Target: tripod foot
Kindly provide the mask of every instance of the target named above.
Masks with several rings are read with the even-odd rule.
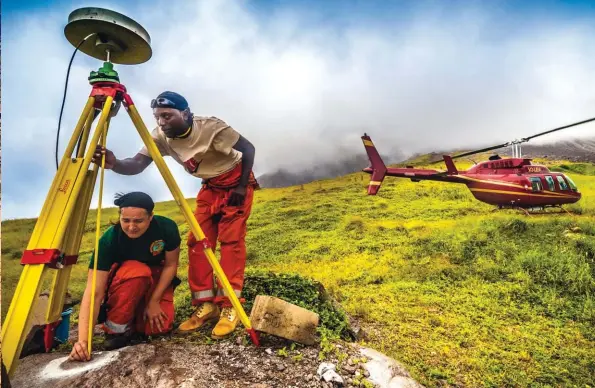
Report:
[[[253,329],[247,329],[247,331],[249,334],[253,344],[257,347],[261,346],[260,345],[259,340],[259,336],[257,332],[252,328]]]

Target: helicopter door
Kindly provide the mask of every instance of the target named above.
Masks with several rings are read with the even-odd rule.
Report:
[[[577,192],[578,192],[578,188],[571,178],[564,174],[563,175],[564,179],[565,178],[569,185],[571,190]]]
[[[555,177],[557,178],[561,191],[562,190],[569,190],[569,188],[566,182],[562,176],[559,175]]]
[[[531,183],[533,192],[535,192],[542,191],[543,189],[542,183],[540,178],[538,177],[529,177],[529,179]]]
[[[551,191],[555,191],[555,187],[554,178],[553,180],[552,176],[546,175],[545,178],[548,186],[548,190]]]

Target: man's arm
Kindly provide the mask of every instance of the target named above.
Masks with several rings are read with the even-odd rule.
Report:
[[[153,161],[151,157],[138,153],[134,157],[121,160],[116,159],[115,163],[112,169],[115,172],[124,175],[135,175],[140,173],[146,169]]]
[[[239,185],[242,187],[246,187],[249,181],[250,173],[253,167],[255,154],[255,148],[252,143],[245,138],[241,134],[239,138],[234,147],[232,148],[242,153],[242,172]]]
[[[105,154],[105,168],[110,169],[119,174],[126,175],[135,175],[140,173],[153,162],[151,157],[138,153],[134,157],[121,160],[117,159],[112,151],[98,145],[92,160],[95,163],[101,166],[102,154]]]

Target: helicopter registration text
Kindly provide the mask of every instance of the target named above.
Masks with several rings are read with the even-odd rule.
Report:
[[[542,171],[541,167],[527,167],[527,171],[530,173],[538,173]]]

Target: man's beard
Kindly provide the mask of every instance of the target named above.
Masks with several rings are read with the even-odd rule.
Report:
[[[164,130],[162,127],[162,130],[166,136],[170,138],[174,138],[186,132],[188,128],[188,126],[184,125],[185,126],[173,127],[169,127],[171,128]]]

